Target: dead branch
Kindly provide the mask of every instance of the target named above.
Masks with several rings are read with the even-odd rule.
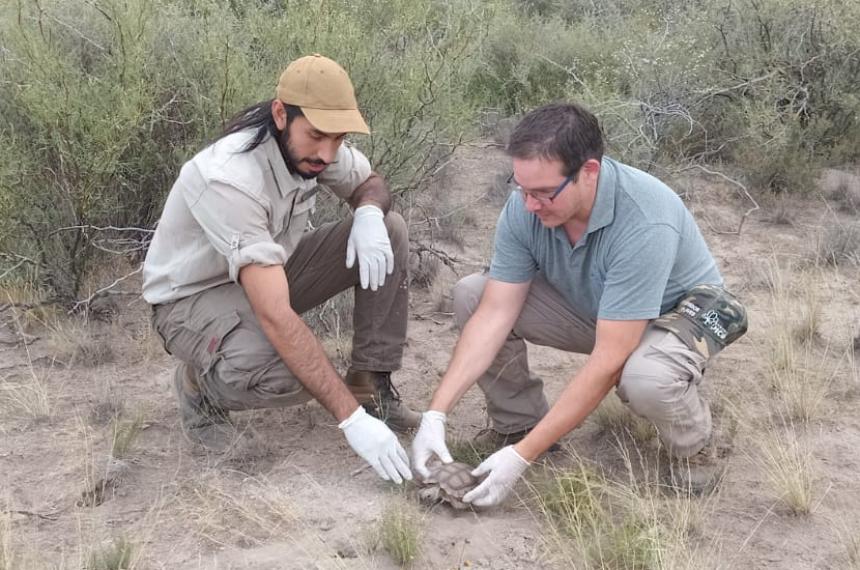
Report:
[[[756,200],[752,197],[747,188],[744,184],[718,171],[711,170],[699,164],[694,164],[681,170],[688,170],[696,168],[710,175],[717,176],[737,187],[746,198],[752,203],[752,207],[745,211],[741,217],[737,230],[733,231],[723,231],[715,230],[719,233],[740,235],[744,224],[747,218],[751,213],[760,209],[760,207]]]
[[[425,245],[419,242],[413,242],[413,246],[410,247],[410,251],[420,256],[425,253],[435,256],[447,266],[456,274],[455,264],[463,263],[464,261],[455,257],[451,256],[445,252],[430,246]]]
[[[142,263],[137,269],[115,280],[110,284],[105,287],[99,289],[87,298],[83,300],[76,302],[67,313],[68,314],[75,313],[81,306],[88,307],[92,301],[101,296],[106,295],[108,291],[120,283],[136,274],[141,272],[143,268]]]
[[[71,226],[68,226],[55,229],[48,234],[49,237],[64,231],[79,230],[108,231],[130,231],[150,234],[154,234],[155,230],[145,228],[135,227],[98,226],[90,225],[75,225]]]
[[[1,280],[24,264],[28,262],[28,260],[21,260],[15,265],[1,274],[0,275],[0,280]]]

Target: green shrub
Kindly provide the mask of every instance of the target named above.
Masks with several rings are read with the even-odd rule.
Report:
[[[358,4],[346,1],[315,4],[301,2],[261,3],[242,6],[202,0],[188,2],[147,0],[88,2],[83,0],[38,2],[25,0],[0,6],[0,143],[5,148],[0,165],[0,251],[7,263],[27,261],[54,300],[70,305],[85,288],[86,278],[105,250],[141,253],[180,165],[217,133],[232,114],[250,103],[271,98],[279,71],[293,58],[312,52],[324,52],[348,68],[373,134],[358,143],[397,193],[415,189],[458,140],[469,108],[457,88],[457,70],[481,34],[482,6],[477,2],[445,2],[406,0]]]

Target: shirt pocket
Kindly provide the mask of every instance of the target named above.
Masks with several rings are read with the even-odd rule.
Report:
[[[308,215],[315,205],[315,201],[319,186],[306,190],[299,188],[293,191],[285,197],[282,208],[272,221],[272,238],[281,243],[287,234],[300,234],[304,231]]]

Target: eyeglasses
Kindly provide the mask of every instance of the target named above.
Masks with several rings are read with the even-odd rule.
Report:
[[[578,170],[566,177],[553,193],[543,193],[537,194],[526,190],[515,181],[513,171],[507,180],[507,184],[522,194],[524,198],[530,197],[540,203],[546,205],[553,203],[554,199],[560,194],[569,183],[576,181]]]

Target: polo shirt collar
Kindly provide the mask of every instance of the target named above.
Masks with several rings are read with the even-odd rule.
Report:
[[[589,219],[586,235],[611,224],[614,218],[614,213],[616,182],[617,176],[615,168],[615,163],[611,158],[603,157],[599,174],[595,201]]]

